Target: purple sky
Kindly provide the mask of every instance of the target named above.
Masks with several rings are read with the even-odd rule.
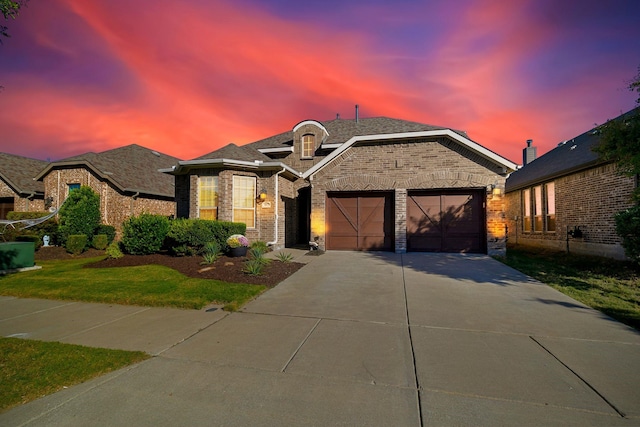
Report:
[[[300,120],[354,118],[354,104],[360,104],[360,117],[387,116],[467,131],[470,138],[519,164],[526,139],[533,139],[540,155],[566,140],[633,108],[636,97],[626,88],[640,66],[640,0],[579,1],[575,0],[498,0],[374,1],[194,0],[179,3],[167,0],[31,0],[15,21],[6,21],[11,36],[0,45],[0,97],[0,151],[37,158],[55,160],[89,151],[99,151],[135,143],[188,160],[232,142],[240,145],[292,129]]]

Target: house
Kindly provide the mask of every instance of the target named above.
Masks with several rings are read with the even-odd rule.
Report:
[[[175,215],[175,195],[173,178],[157,171],[166,164],[179,161],[179,159],[134,144],[126,146],[98,153],[91,152],[49,163],[32,175],[44,191],[45,201],[55,207],[60,207],[68,195],[70,191],[81,186],[90,186],[100,197],[100,206],[103,224],[112,225],[120,233],[122,223],[128,218],[143,213],[159,214],[169,216]]]
[[[469,139],[465,133],[448,128],[383,117],[359,119],[356,109],[356,119],[337,119],[329,121],[303,120],[288,131],[242,146],[232,144],[193,160],[182,161],[162,171],[175,177],[177,217],[202,218],[244,222],[247,226],[247,237],[252,240],[262,240],[277,248],[299,244],[310,245],[323,250],[361,250],[471,252],[495,254],[505,252],[504,186],[507,175],[516,169],[515,164]]]
[[[620,237],[616,234],[613,216],[617,212],[632,206],[631,195],[637,184],[637,178],[618,175],[615,162],[603,161],[592,149],[600,140],[597,128],[561,143],[551,151],[528,163],[527,158],[531,159],[531,147],[526,147],[523,157],[525,165],[506,180],[506,193],[508,237],[509,244],[534,246],[585,254],[604,256],[621,259],[625,258]]]
[[[33,177],[44,168],[49,162],[14,155],[5,153],[0,153],[0,219],[6,219],[7,212],[14,211],[44,211],[44,187],[42,182],[34,181]]]

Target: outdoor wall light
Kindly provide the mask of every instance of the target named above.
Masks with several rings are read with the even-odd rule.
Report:
[[[258,195],[256,199],[260,203],[266,200],[267,196],[267,192],[266,189],[263,188]]]

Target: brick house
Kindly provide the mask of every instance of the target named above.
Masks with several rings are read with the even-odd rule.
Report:
[[[14,211],[44,211],[44,186],[42,182],[34,181],[33,177],[43,169],[49,162],[14,155],[5,153],[0,153],[0,219],[6,219],[7,212]]]
[[[613,216],[616,212],[632,206],[631,195],[637,184],[637,178],[618,175],[615,163],[603,161],[590,149],[599,142],[598,130],[592,129],[570,140],[560,143],[556,148],[536,159],[530,155],[532,147],[525,148],[523,159],[525,164],[522,168],[510,175],[506,182],[507,223],[509,244],[535,246],[578,253],[625,259],[620,237],[616,234]]]
[[[168,163],[177,162],[179,159],[133,144],[99,153],[91,152],[49,163],[33,175],[44,191],[45,201],[55,207],[60,207],[72,189],[82,186],[90,186],[100,197],[100,206],[103,224],[112,225],[120,232],[123,221],[130,217],[145,213],[159,214],[168,216],[175,215],[175,195],[173,179],[157,170]]]
[[[177,212],[178,217],[202,218],[246,222],[248,239],[266,241],[274,247],[292,246],[297,244],[312,245],[324,250],[363,250],[473,252],[494,254],[503,253],[506,245],[503,193],[506,176],[517,168],[515,164],[469,139],[465,133],[446,128],[383,117],[358,119],[338,119],[327,121],[305,120],[295,125],[292,130],[239,147],[232,144],[193,160],[181,161],[162,172],[175,176]]]

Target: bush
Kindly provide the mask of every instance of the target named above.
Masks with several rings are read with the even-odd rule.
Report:
[[[24,234],[16,236],[15,241],[20,242],[30,242],[34,243],[34,247],[36,251],[37,250],[43,245],[43,241],[42,240],[39,236],[31,234]]]
[[[100,224],[101,219],[100,210],[100,199],[98,194],[93,191],[90,187],[83,186],[70,192],[69,195],[59,210],[59,234],[61,239],[61,243],[64,245],[68,236],[83,234],[87,236],[87,246],[90,242]]]
[[[627,256],[636,263],[640,263],[640,206],[635,206],[620,212],[616,213],[614,217],[616,225],[616,233],[623,238],[622,245]]]
[[[219,250],[222,252],[228,249],[226,242],[227,237],[233,234],[244,233],[246,229],[246,225],[242,223],[194,219],[176,219],[171,221],[170,227],[165,244],[173,255],[193,255],[202,252],[207,244],[215,241],[219,246]]]
[[[108,245],[108,238],[106,234],[96,234],[93,238],[91,244],[93,248],[100,250],[104,250]]]
[[[74,255],[79,255],[84,251],[87,246],[87,235],[82,234],[80,235],[71,235],[67,236],[67,239],[65,247],[68,252]]]
[[[106,254],[108,258],[114,259],[118,259],[123,257],[124,255],[120,247],[120,242],[114,241],[106,248]]]
[[[107,236],[107,245],[110,245],[115,239],[116,234],[116,230],[114,226],[102,224],[101,223],[95,231],[95,234],[98,235],[103,234]]]
[[[161,248],[170,226],[168,218],[162,215],[142,214],[140,216],[127,219],[123,224],[123,231],[122,244],[126,252],[135,255],[139,255],[152,254],[158,252]]]
[[[42,244],[42,237],[45,235],[49,235],[53,241],[49,243],[53,245],[58,228],[57,220],[54,217],[44,222],[23,230],[16,230],[10,227],[7,228],[3,236],[7,241],[15,241],[20,236],[26,235],[29,236],[37,236],[40,240],[40,244]],[[34,212],[18,212],[12,211],[7,213],[7,220],[16,220],[42,218],[49,215],[51,213],[38,211]]]

